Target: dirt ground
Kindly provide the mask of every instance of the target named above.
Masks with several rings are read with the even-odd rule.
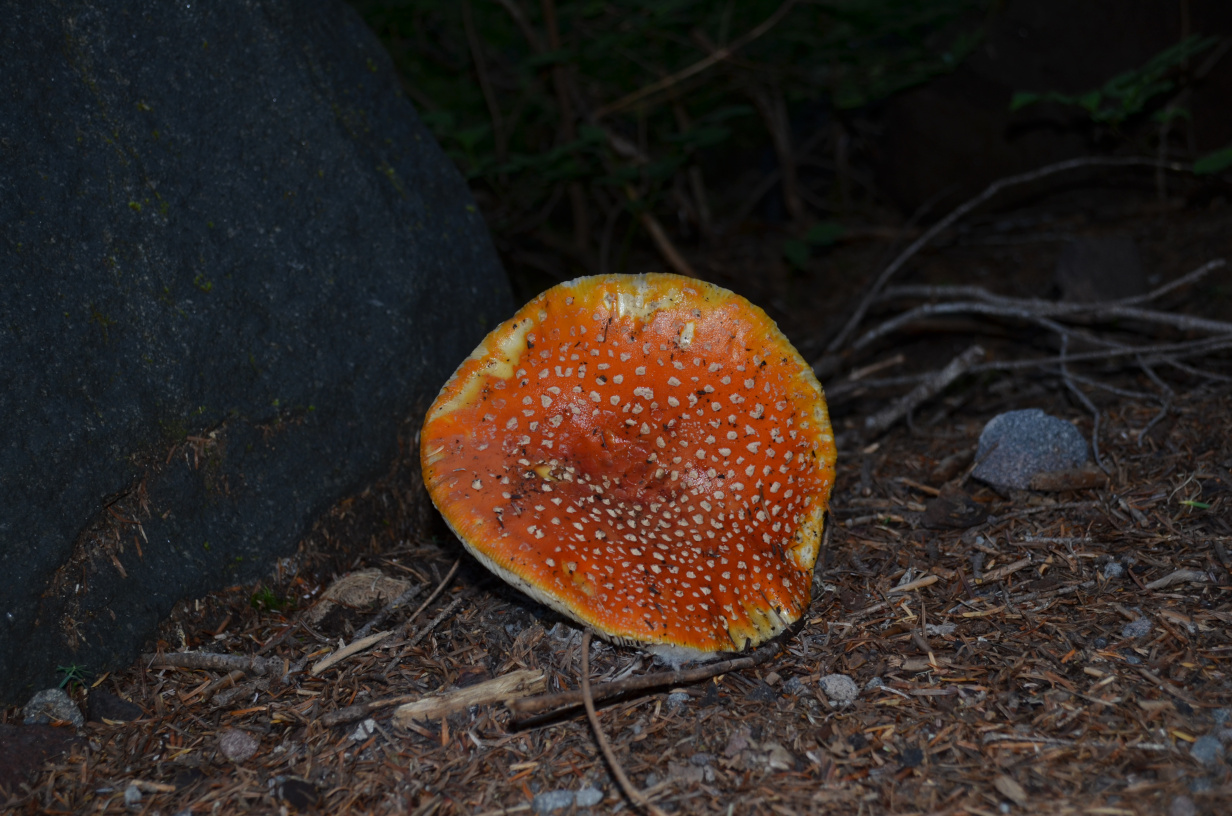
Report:
[[[600,720],[628,777],[667,813],[966,813],[1217,814],[1232,811],[1232,774],[1228,762],[1232,708],[1232,359],[1226,349],[1148,365],[1125,357],[1074,364],[1071,382],[1096,408],[1104,484],[1067,491],[999,493],[967,477],[983,423],[1005,409],[1042,408],[1092,435],[1095,416],[1053,366],[968,373],[879,436],[862,435],[863,420],[907,393],[912,375],[937,369],[977,340],[994,362],[1057,354],[1056,336],[1028,321],[964,314],[915,323],[845,357],[825,383],[841,444],[836,488],[808,615],[766,663],[705,682],[633,694],[599,705]],[[13,813],[193,813],[274,812],[473,814],[628,811],[579,707],[537,721],[516,722],[502,705],[480,705],[400,726],[388,705],[336,724],[344,707],[398,697],[410,699],[528,670],[541,671],[549,691],[578,687],[581,632],[494,578],[468,556],[424,505],[411,426],[399,461],[383,481],[340,504],[263,584],[237,587],[179,606],[151,652],[197,651],[261,658],[260,667],[161,668],[148,659],[116,673],[66,683],[78,701],[108,692],[141,708],[137,719],[89,722],[80,741],[12,793],[7,806]],[[1053,298],[1053,270],[1067,241],[1082,234],[1133,236],[1152,288],[1232,252],[1232,209],[1222,198],[1156,203],[1149,193],[1131,195],[1088,181],[1051,186],[964,220],[915,257],[893,284],[977,284],[1004,296]],[[781,259],[781,234],[767,227],[689,251],[698,271],[762,304],[810,359],[816,359],[876,273],[917,230],[848,240],[795,270]],[[1174,314],[1232,320],[1232,273],[1225,267],[1153,304]],[[406,585],[426,588],[379,627],[393,634],[315,674],[311,671]],[[327,585],[363,568],[394,579],[382,595],[362,595],[315,620]],[[1183,327],[1150,328],[1119,319],[1090,321],[1086,331],[1122,342],[1179,343],[1201,335]],[[590,656],[594,683],[656,670],[639,651],[596,643]],[[873,306],[862,332],[912,305],[902,297]],[[20,723],[20,711],[8,709],[0,723]]]

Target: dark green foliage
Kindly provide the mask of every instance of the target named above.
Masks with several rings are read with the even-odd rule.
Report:
[[[295,598],[279,598],[271,588],[261,587],[250,597],[250,604],[253,608],[262,611],[283,612],[295,607]]]
[[[85,667],[75,664],[71,664],[66,666],[57,666],[56,670],[58,674],[62,675],[58,687],[62,689],[73,686],[84,687],[88,684],[92,675]]]
[[[789,112],[807,105],[834,111],[862,106],[955,67],[978,41],[973,26],[959,24],[987,0],[822,0],[792,3],[772,27],[735,50],[735,54],[615,109],[618,100],[694,66],[720,48],[736,44],[783,9],[780,0],[567,0],[540,2],[533,0],[352,0],[387,45],[426,123],[482,196],[489,221],[498,233],[522,232],[529,218],[561,198],[562,184],[581,181],[600,212],[619,206],[632,213],[634,196],[652,211],[686,166],[713,164],[731,148],[759,148],[768,143],[765,115],[753,102],[758,93],[779,93]],[[554,11],[560,40],[554,48],[544,9]]]
[[[1211,175],[1232,168],[1232,145],[1207,155],[1195,161],[1193,169],[1194,173],[1200,175]]]
[[[1093,122],[1116,128],[1131,117],[1141,113],[1154,101],[1174,90],[1176,84],[1172,76],[1186,61],[1217,44],[1220,40],[1216,37],[1202,37],[1194,35],[1160,52],[1139,68],[1121,73],[1108,80],[1102,87],[1078,94],[1016,92],[1011,101],[1011,110],[1018,110],[1034,103],[1049,101],[1080,108],[1087,112]],[[1156,114],[1157,119],[1187,116],[1187,112],[1180,109],[1165,109]]]

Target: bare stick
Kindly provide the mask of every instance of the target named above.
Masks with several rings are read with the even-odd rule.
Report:
[[[546,679],[543,671],[539,669],[524,669],[472,685],[426,696],[420,694],[418,699],[401,704],[392,716],[392,723],[403,727],[416,720],[434,720],[477,705],[486,705],[505,702],[543,691],[546,687]]]
[[[781,188],[784,204],[792,220],[799,223],[806,216],[800,193],[794,153],[791,142],[790,125],[781,92],[776,85],[768,89],[752,83],[747,92],[760,114],[771,137],[780,170]]]
[[[351,656],[370,648],[389,636],[392,632],[384,631],[354,641],[350,644],[341,648],[320,660],[312,667],[310,674],[315,677],[319,675],[327,669]]]
[[[1028,306],[1055,314],[1075,312],[1099,311],[1106,308],[1135,306],[1157,300],[1172,291],[1195,282],[1211,272],[1226,265],[1226,259],[1219,258],[1209,261],[1191,272],[1141,295],[1107,301],[1084,303],[1018,298],[998,295],[980,286],[968,285],[943,286],[909,285],[889,287],[877,299],[884,300],[900,297],[947,299],[965,297],[1003,305]]]
[[[581,646],[582,651],[580,684],[582,696],[588,719],[597,742],[615,778],[625,794],[634,805],[647,811],[656,816],[666,815],[633,786],[616,757],[600,725],[591,692],[589,677],[589,653],[591,641],[591,631],[585,630]]]
[[[1167,363],[1195,375],[1223,380],[1232,379],[1182,365],[1177,360],[1183,357],[1205,355],[1232,347],[1232,336],[1174,343],[1154,344],[1135,346],[1119,346],[1108,349],[1067,355],[1066,362],[1073,363],[1133,356],[1141,364]],[[826,388],[827,398],[836,399],[854,391],[911,386],[927,380],[931,374],[921,374],[856,381],[846,380]],[[1035,368],[1056,368],[1062,360],[1058,356],[1018,360],[986,362],[971,366],[970,373],[979,373],[991,371],[1014,371]]]
[[[752,667],[764,662],[778,652],[778,645],[773,643],[761,647],[745,656],[723,660],[692,669],[660,672],[598,685],[593,690],[593,700],[600,701],[624,694],[666,686],[681,686],[699,682],[718,675]],[[582,703],[582,696],[580,690],[572,690],[517,701],[509,706],[516,719],[523,720],[549,712],[574,707]]]
[[[661,225],[651,212],[644,210],[638,214],[640,219],[660,253],[674,272],[686,277],[697,278],[697,274],[676,248]],[[626,186],[626,193],[631,201],[638,201],[637,192],[630,186]]]
[[[994,182],[978,195],[961,205],[922,234],[883,270],[858,305],[848,321],[826,348],[826,353],[833,353],[841,349],[862,321],[872,303],[876,300],[888,281],[916,254],[940,234],[977,207],[1007,188],[1039,180],[1055,174],[1079,168],[1102,166],[1159,166],[1178,172],[1186,172],[1191,169],[1183,164],[1171,162],[1161,163],[1152,158],[1130,157],[1085,157],[1063,161],[1045,166],[1032,171],[1004,178]]]
[[[1087,396],[1075,384],[1068,370],[1066,359],[1066,354],[1068,346],[1068,335],[1063,335],[1062,340],[1060,368],[1063,381],[1068,389],[1082,402],[1093,415],[1093,427],[1091,440],[1093,455],[1096,465],[1106,473],[1110,473],[1102,462],[1099,451],[1099,438],[1100,412]]]
[[[728,58],[745,45],[762,36],[782,20],[795,4],[796,0],[786,0],[774,13],[759,25],[728,45],[721,48],[699,61],[681,70],[598,109],[593,115],[593,119],[597,120],[627,108],[647,97],[671,87],[686,79],[703,71],[723,60]]]
[[[261,675],[281,673],[286,665],[282,659],[197,652],[182,652],[170,654],[144,654],[141,659],[155,668],[180,668],[194,670],[223,671],[223,672],[240,671],[249,674]]]
[[[977,344],[970,347],[954,358],[942,369],[932,374],[906,395],[889,407],[866,419],[865,424],[865,432],[871,435],[879,434],[927,400],[945,390],[952,382],[965,373],[977,362],[983,358],[985,353],[984,349]]]
[[[462,0],[462,15],[466,36],[481,89],[488,108],[492,123],[497,161],[503,165],[506,159],[506,142],[502,117],[489,77],[483,57],[480,42],[475,30],[470,0]]]
[[[537,33],[529,23],[524,13],[514,0],[496,0],[504,8],[513,20],[528,43],[536,54],[541,54],[545,49]]]
[[[415,633],[405,648],[412,648],[417,645],[447,617],[461,604],[463,598],[456,597],[427,624]]]
[[[410,615],[404,625],[406,631],[409,631],[410,627],[413,622],[424,610],[445,588],[456,572],[460,564],[460,560],[456,560],[449,571],[429,597]]]
[[[354,639],[358,640],[364,638],[376,628],[381,625],[397,610],[412,600],[423,591],[425,585],[417,585],[409,588],[395,599],[391,601],[358,630],[354,634]]]

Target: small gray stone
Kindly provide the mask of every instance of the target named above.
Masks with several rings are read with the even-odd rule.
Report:
[[[35,693],[23,708],[23,722],[27,725],[49,723],[53,721],[65,721],[77,728],[83,727],[85,722],[83,715],[72,699],[63,689],[53,688]]]
[[[354,732],[350,735],[350,739],[358,742],[362,742],[368,739],[376,730],[376,721],[372,718],[367,718],[358,724]]]
[[[1032,477],[1038,473],[1078,468],[1088,460],[1088,442],[1072,424],[1037,409],[1026,409],[999,414],[987,423],[979,439],[976,455],[977,466],[972,473],[975,477],[996,487],[1012,489],[1027,489]]]
[[[953,634],[956,630],[958,626],[954,623],[943,623],[941,624],[925,623],[925,630],[926,634],[932,636],[947,636]]]
[[[1103,575],[1106,580],[1111,580],[1121,577],[1125,571],[1124,567],[1118,561],[1110,561],[1104,566]]]
[[[819,684],[823,692],[831,701],[837,704],[847,704],[854,700],[859,692],[859,688],[850,676],[843,674],[831,674],[821,678]]]
[[[1123,639],[1135,639],[1140,638],[1150,633],[1153,627],[1149,619],[1145,617],[1140,617],[1125,624],[1120,632]]]
[[[568,808],[574,804],[576,795],[573,791],[565,789],[542,792],[535,796],[532,802],[532,810],[538,814],[547,814]]]
[[[123,796],[124,802],[127,807],[135,807],[140,803],[143,797],[141,790],[134,784],[130,784],[125,788]]]
[[[1222,743],[1217,736],[1209,734],[1199,737],[1192,745],[1190,750],[1192,758],[1205,765],[1209,765],[1219,760],[1224,751]]]
[[[576,792],[574,801],[577,807],[582,808],[588,808],[599,804],[604,798],[602,791],[595,787],[591,786],[584,786]]]
[[[688,702],[690,698],[687,693],[678,691],[668,695],[667,702],[669,711],[674,712],[680,711]]]
[[[864,689],[866,691],[872,691],[885,685],[884,682],[880,676],[871,677],[865,684]]]
[[[783,685],[783,691],[788,694],[793,695],[798,695],[805,690],[805,685],[799,676],[792,676],[785,681]]]
[[[1168,812],[1168,816],[1195,816],[1197,810],[1194,801],[1187,796],[1181,795],[1174,797],[1169,806]]]
[[[1220,708],[1212,712],[1212,717],[1216,725],[1222,726],[1232,718],[1232,709],[1228,708]]]
[[[232,728],[228,728],[219,735],[219,750],[227,759],[240,764],[251,758],[256,752],[259,746],[258,740],[243,730]]]

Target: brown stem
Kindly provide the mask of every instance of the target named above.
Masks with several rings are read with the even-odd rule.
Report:
[[[568,79],[566,75],[566,66],[557,61],[552,68],[553,82],[560,114],[560,132],[564,143],[568,144],[576,141],[576,131],[573,108],[568,91]],[[590,233],[588,207],[584,189],[579,182],[574,181],[569,183],[567,188],[571,206],[574,230],[574,243],[584,254],[590,243]],[[542,0],[542,8],[548,35],[548,46],[553,51],[560,51],[561,44],[554,0]]]
[[[787,114],[785,101],[779,88],[775,86],[768,90],[756,84],[751,84],[747,92],[757,108],[771,137],[780,171],[780,182],[785,206],[791,219],[800,222],[806,215],[800,194],[794,153],[791,141],[790,123]]]
[[[592,117],[596,120],[625,109],[647,97],[672,87],[682,81],[703,71],[720,62],[729,58],[742,47],[765,34],[784,18],[794,5],[797,0],[786,0],[769,18],[727,46],[722,47],[703,59],[673,74],[663,78],[598,109]]]
[[[997,180],[978,195],[964,203],[931,227],[894,259],[881,273],[868,290],[842,329],[827,346],[826,352],[832,354],[843,348],[887,283],[900,269],[926,245],[964,216],[1005,189],[1039,180],[1069,170],[1090,167],[1129,167],[1138,166],[1153,167],[1160,166],[1178,172],[1191,172],[1191,167],[1178,163],[1162,162],[1152,159],[1137,157],[1082,157],[1050,164],[1035,170]]]
[[[681,686],[703,681],[719,675],[749,668],[763,663],[779,651],[778,643],[770,643],[743,656],[719,661],[691,669],[660,672],[598,685],[592,691],[593,700],[600,701],[628,693],[669,686]],[[574,707],[584,702],[581,690],[573,690],[517,700],[507,706],[517,720],[524,720],[551,712]]]
[[[668,264],[676,273],[686,277],[697,278],[698,276],[691,266],[678,251],[668,235],[654,215],[648,211],[642,211],[639,216],[644,227],[650,235],[660,253]],[[631,187],[626,187],[626,193],[631,201],[638,201],[637,192]]]
[[[655,816],[665,816],[662,811],[647,799],[642,792],[633,786],[616,757],[600,725],[591,692],[589,677],[589,655],[591,640],[591,633],[588,629],[584,634],[581,646],[582,651],[580,681],[582,696],[588,719],[597,742],[616,780],[627,797],[638,807],[646,810]]]
[[[492,123],[497,161],[503,165],[506,160],[506,141],[501,113],[490,80],[482,54],[481,45],[475,29],[470,0],[462,0],[462,14],[466,36],[480,86],[487,105]]]

